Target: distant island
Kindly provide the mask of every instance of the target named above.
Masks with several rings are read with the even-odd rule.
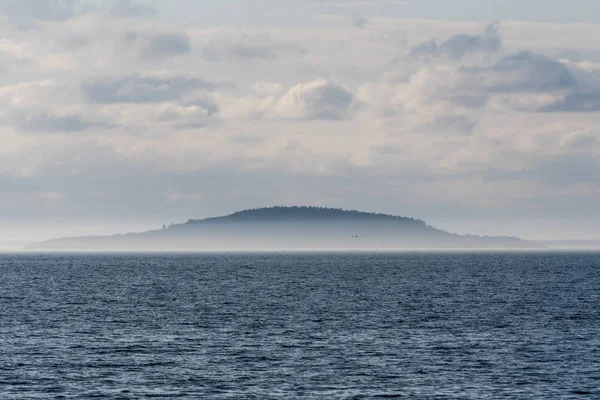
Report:
[[[277,206],[241,211],[230,215],[203,219],[193,219],[181,224],[175,224],[151,231],[109,236],[95,236],[55,239],[27,246],[29,250],[70,251],[160,251],[282,250],[323,249],[354,250],[431,249],[536,249],[546,247],[538,243],[526,241],[515,237],[496,237],[454,234],[428,225],[423,220],[397,216],[329,208],[301,206],[285,207]]]

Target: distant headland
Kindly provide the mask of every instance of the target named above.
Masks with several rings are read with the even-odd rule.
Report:
[[[455,234],[433,227],[418,219],[397,216],[331,208],[300,206],[285,207],[278,206],[240,211],[230,215],[201,219],[193,219],[181,224],[175,224],[151,231],[109,236],[95,236],[55,239],[28,246],[27,250],[72,251],[212,251],[239,250],[317,250],[321,249],[354,250],[435,249],[537,249],[546,247],[538,243],[526,241],[515,237],[497,237]]]

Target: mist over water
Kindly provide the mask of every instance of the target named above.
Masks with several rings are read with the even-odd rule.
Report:
[[[458,235],[427,225],[424,221],[405,217],[328,208],[296,206],[292,207],[275,207],[245,210],[226,216],[189,221],[183,224],[164,225],[162,229],[130,234],[99,237],[95,236],[58,239],[32,245],[33,250],[85,251],[172,250],[205,251],[210,250],[337,249],[358,250],[362,249],[477,248],[519,248],[523,249],[544,248],[540,244],[513,237],[488,237],[469,235]]]
[[[0,398],[12,399],[53,398],[224,398],[395,398],[480,399],[598,398],[600,361],[600,253],[374,253],[238,254],[0,255],[0,342]]]

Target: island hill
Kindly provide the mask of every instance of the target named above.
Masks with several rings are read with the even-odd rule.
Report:
[[[96,236],[56,239],[28,246],[29,250],[78,251],[172,251],[176,250],[189,251],[233,250],[330,249],[364,250],[407,249],[522,249],[544,248],[542,245],[512,237],[490,237],[454,234],[429,226],[422,220],[396,216],[328,208],[308,207],[273,207],[241,211],[227,216],[194,220],[147,232],[108,236]]]

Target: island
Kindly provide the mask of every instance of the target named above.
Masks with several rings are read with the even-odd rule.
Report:
[[[230,215],[203,219],[192,219],[184,223],[165,226],[161,229],[144,232],[109,236],[95,236],[55,239],[30,245],[26,249],[37,251],[216,251],[239,250],[368,250],[433,249],[537,249],[545,247],[541,244],[507,236],[495,237],[471,235],[460,235],[435,228],[418,219],[382,214],[330,208],[299,206],[286,207],[277,206],[240,211]]]

